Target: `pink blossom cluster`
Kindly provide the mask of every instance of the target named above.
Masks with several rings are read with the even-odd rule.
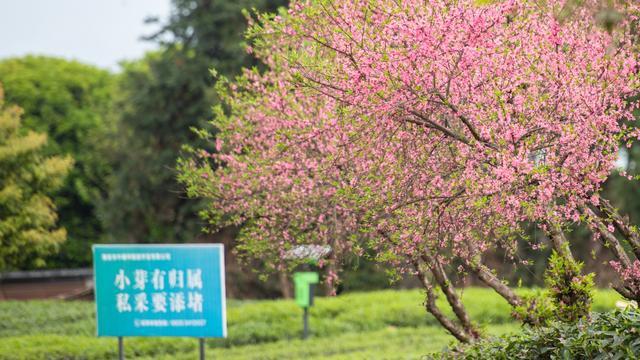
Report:
[[[561,22],[556,17],[565,1],[508,0],[480,7],[472,0],[364,0],[336,1],[293,1],[287,13],[274,18],[261,18],[249,34],[256,37],[251,51],[268,65],[267,72],[247,71],[238,83],[226,86],[230,114],[217,116],[216,153],[204,153],[196,168],[203,174],[194,184],[200,195],[212,198],[212,218],[219,226],[243,224],[244,250],[281,259],[294,244],[330,245],[337,256],[362,253],[362,248],[373,248],[380,260],[400,262],[429,250],[445,262],[453,256],[469,258],[499,244],[512,249],[524,222],[579,221],[578,206],[590,203],[613,168],[620,142],[637,135],[625,125],[635,107],[626,100],[638,90],[638,58],[632,33],[626,23],[610,33],[598,28],[592,17],[597,1],[589,0],[571,18]]]

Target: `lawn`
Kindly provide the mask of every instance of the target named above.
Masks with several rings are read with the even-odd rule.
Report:
[[[301,310],[291,301],[228,301],[228,338],[207,340],[207,358],[242,359],[327,359],[415,359],[427,353],[438,351],[452,342],[453,338],[440,328],[422,306],[423,296],[419,290],[387,291],[345,294],[334,298],[318,298],[311,312],[312,337],[306,341],[300,340],[301,328]],[[28,302],[0,302],[0,359],[113,359],[116,355],[116,342],[114,338],[96,338],[93,302],[32,301]],[[462,291],[463,298],[472,317],[481,324],[488,335],[497,335],[518,330],[518,325],[511,320],[507,303],[487,289],[469,288]],[[148,359],[192,359],[196,357],[197,341],[189,338],[126,338],[125,343],[127,358]],[[593,310],[604,311],[612,309],[619,298],[613,291],[598,291]]]

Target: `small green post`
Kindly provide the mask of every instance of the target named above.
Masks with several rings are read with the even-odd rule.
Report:
[[[314,284],[319,283],[319,275],[315,272],[298,272],[294,273],[295,299],[296,304],[303,308],[303,339],[307,338],[309,334],[308,317],[309,313],[309,309],[313,304],[313,295]]]

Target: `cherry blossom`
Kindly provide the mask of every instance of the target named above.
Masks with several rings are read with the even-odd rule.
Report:
[[[638,92],[638,55],[631,26],[639,5],[627,4],[628,19],[608,33],[593,21],[599,2],[588,0],[568,18],[558,19],[565,1],[508,0],[481,7],[471,0],[366,0],[324,1],[292,1],[289,10],[277,16],[260,16],[250,29],[251,51],[267,66],[267,71],[247,70],[236,82],[219,81],[219,89],[228,111],[219,108],[214,123],[217,130],[211,152],[200,150],[198,158],[183,162],[184,179],[192,195],[213,199],[206,218],[215,226],[242,225],[240,249],[247,254],[271,259],[272,267],[283,267],[291,249],[301,244],[328,245],[332,249],[327,280],[335,280],[338,263],[347,256],[362,256],[364,249],[372,249],[377,259],[418,276],[428,292],[427,309],[462,342],[478,336],[449,281],[445,268],[459,261],[516,306],[523,303],[480,262],[482,253],[497,246],[514,251],[525,224],[538,224],[559,245],[563,224],[582,221],[585,208],[599,207],[599,189],[614,168],[619,144],[639,136],[628,124],[635,106],[627,100]],[[457,318],[457,324],[441,314],[432,300],[434,282],[444,293]]]

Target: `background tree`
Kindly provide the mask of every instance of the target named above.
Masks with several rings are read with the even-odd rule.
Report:
[[[229,293],[233,296],[277,296],[277,288],[263,284],[253,275],[234,265],[233,254],[229,252],[233,247],[234,228],[228,228],[216,235],[202,233],[203,221],[197,216],[203,206],[201,201],[186,198],[182,185],[177,183],[176,163],[183,145],[197,146],[201,144],[191,128],[204,126],[212,115],[211,108],[217,101],[213,86],[215,80],[209,71],[214,68],[220,74],[232,77],[244,66],[252,66],[255,62],[245,49],[243,39],[246,23],[242,10],[254,7],[262,11],[274,11],[278,6],[287,4],[282,0],[173,0],[171,16],[165,23],[156,18],[148,21],[160,24],[160,29],[146,39],[159,45],[159,50],[148,54],[144,59],[124,64],[124,70],[119,82],[115,109],[119,113],[118,128],[112,139],[114,150],[107,155],[116,168],[109,180],[109,194],[99,208],[109,241],[126,242],[184,242],[221,241],[226,243],[228,261]]]
[[[124,70],[119,83],[119,97],[116,107],[120,113],[112,161],[116,167],[110,181],[108,197],[101,206],[101,213],[111,241],[142,242],[189,242],[202,240],[201,223],[197,215],[200,205],[198,201],[186,199],[176,180],[175,166],[182,146],[196,143],[196,137],[191,128],[202,126],[211,115],[211,106],[216,101],[212,89],[214,80],[208,69],[214,68],[222,74],[232,76],[240,69],[253,63],[241,44],[246,24],[241,9],[254,7],[264,10],[272,10],[284,1],[174,0],[172,12],[167,22],[161,25],[160,30],[146,39],[160,44],[160,50],[149,54],[142,60],[124,64]],[[148,22],[159,23],[159,19],[151,18]]]
[[[30,131],[26,132],[22,131],[20,117],[23,111],[15,106],[5,106],[3,91],[0,87],[0,266],[0,270],[28,267],[40,267],[46,264],[44,259],[51,254],[57,252],[66,237],[66,230],[57,226],[57,216],[53,202],[49,196],[64,183],[64,179],[72,165],[71,157],[46,156],[44,149],[47,139],[46,135]]]
[[[106,192],[106,177],[110,170],[108,162],[102,157],[105,131],[112,125],[109,116],[114,80],[114,76],[107,71],[73,61],[43,56],[28,56],[20,58],[8,59],[0,62],[0,80],[6,89],[8,102],[24,108],[24,127],[47,135],[49,139],[43,150],[46,155],[63,155],[73,157],[75,163],[61,189],[53,198],[59,213],[61,226],[67,230],[68,240],[63,244],[59,253],[48,261],[48,266],[61,267],[86,266],[90,264],[90,245],[102,237],[102,228],[96,213],[96,203]]]

